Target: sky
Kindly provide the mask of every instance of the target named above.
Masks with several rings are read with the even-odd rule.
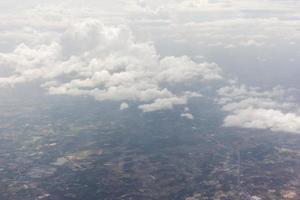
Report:
[[[23,1],[17,0],[5,1],[1,0],[0,8],[0,91],[14,90],[25,85],[34,85],[39,87],[42,93],[49,96],[62,95],[78,97],[89,97],[101,102],[105,101],[120,102],[120,113],[135,106],[142,112],[168,111],[178,107],[182,108],[181,116],[189,120],[196,120],[189,108],[189,101],[193,98],[210,98],[225,114],[223,126],[256,129],[265,129],[275,132],[300,133],[299,85],[300,65],[300,1],[293,0],[160,0],[104,0],[100,1],[92,0],[53,1],[31,0]],[[205,93],[208,88],[209,94]]]

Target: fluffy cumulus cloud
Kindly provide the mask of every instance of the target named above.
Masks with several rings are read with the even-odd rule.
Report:
[[[224,127],[236,127],[260,129],[267,129],[278,132],[300,133],[300,117],[299,108],[297,104],[293,102],[293,98],[289,96],[288,92],[279,87],[276,87],[269,91],[263,91],[259,88],[248,87],[244,85],[232,84],[232,85],[224,87],[218,90],[219,97],[217,101],[222,107],[222,109],[228,113],[224,120]]]
[[[191,120],[195,119],[194,118],[194,116],[190,113],[182,113],[181,116],[181,117]]]
[[[29,82],[38,82],[49,94],[56,95],[91,96],[100,101],[110,100],[119,101],[134,101],[140,103],[139,108],[146,112],[168,109],[172,109],[176,105],[182,105],[186,104],[189,98],[199,95],[196,91],[191,91],[187,88],[182,91],[172,91],[172,87],[194,81],[202,82],[221,79],[221,70],[217,64],[205,62],[201,63],[197,63],[187,56],[180,56],[176,57],[172,56],[163,57],[158,54],[154,45],[150,42],[136,42],[132,33],[129,27],[124,25],[116,26],[105,26],[99,20],[89,19],[81,22],[69,24],[64,31],[57,33],[57,37],[52,37],[50,41],[37,44],[19,44],[15,49],[10,52],[0,53],[0,66],[11,72],[6,76],[0,78],[0,85],[3,87],[10,87]]]
[[[172,109],[174,105],[184,105],[187,103],[187,99],[184,95],[183,97],[179,97],[163,98],[156,99],[155,101],[149,104],[140,105],[139,108],[141,109],[145,112],[149,112],[158,110],[171,109]]]
[[[279,110],[271,109],[264,109],[260,108],[256,109],[250,107],[245,109],[235,111],[234,113],[226,117],[224,121],[224,125],[228,127],[242,127],[246,128],[269,129],[273,131],[289,132],[294,133],[300,133],[300,115],[292,113],[285,113]]]
[[[129,105],[126,103],[122,103],[120,106],[120,110],[125,110],[129,108]]]

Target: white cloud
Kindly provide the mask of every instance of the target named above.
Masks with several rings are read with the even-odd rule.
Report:
[[[151,112],[159,110],[164,110],[173,109],[174,105],[185,105],[187,102],[187,98],[183,96],[184,97],[175,97],[160,99],[156,99],[153,103],[141,105],[138,107],[144,111],[142,112]]]
[[[235,54],[241,54],[246,56],[247,58],[252,55],[271,57],[274,55],[274,51],[280,51],[284,49],[290,50],[294,56],[299,49],[299,45],[292,50],[289,46],[290,43],[300,43],[300,37],[298,28],[300,24],[299,15],[300,4],[296,1],[272,0],[209,1],[199,0],[176,0],[161,1],[154,0],[150,1],[145,1],[141,4],[137,1],[131,1],[128,4],[128,20],[132,28],[138,32],[140,37],[152,38],[151,40],[169,45],[171,43],[178,43],[176,48],[187,48],[193,55],[200,51],[205,55],[209,57],[212,55],[219,54],[223,55],[231,52]],[[225,60],[229,66],[237,62]],[[173,50],[171,46],[168,52]],[[234,70],[239,71],[239,69]]]
[[[248,128],[265,129],[269,129],[273,131],[289,132],[294,133],[300,133],[300,115],[292,113],[284,113],[279,110],[268,109],[254,108],[249,107],[249,108],[242,109],[234,111],[234,113],[228,115],[224,120],[224,126],[229,127],[239,127]]]
[[[129,108],[129,105],[126,103],[122,103],[120,106],[120,110],[125,110]]]
[[[188,113],[183,113],[182,112],[181,117],[192,120],[194,119],[194,116],[192,114]]]
[[[212,63],[202,63],[200,64],[196,63],[186,56],[182,56],[184,57],[167,57],[161,60],[160,64],[162,71],[158,76],[159,81],[174,82],[181,82],[188,81],[193,79],[207,81],[207,80],[211,80],[222,79],[221,75],[221,70],[216,64]]]
[[[100,101],[108,100],[123,101],[135,101],[143,104],[139,107],[146,112],[164,109],[171,109],[175,105],[183,105],[187,103],[188,98],[201,95],[195,91],[172,91],[172,87],[194,81],[200,82],[221,79],[221,70],[215,63],[197,63],[187,56],[182,56],[176,57],[172,56],[166,57],[161,57],[157,52],[154,45],[150,42],[136,42],[132,33],[129,27],[123,25],[117,26],[106,26],[97,20],[89,19],[81,22],[69,25],[62,33],[55,37],[48,43],[44,43],[31,45],[23,44],[18,45],[12,52],[4,53],[0,53],[0,66],[8,68],[12,70],[11,76],[0,77],[0,85],[6,87],[34,81],[38,81],[51,94],[63,94],[77,96],[91,96]]]
[[[218,90],[219,97],[217,100],[220,105],[222,105],[222,109],[228,113],[224,120],[224,127],[236,127],[260,129],[267,129],[278,132],[300,133],[300,118],[299,107],[292,99],[289,95],[288,92],[279,87],[276,87],[269,91],[263,91],[258,88],[248,87],[244,85],[238,85],[234,82],[232,85],[224,87]]]
[[[47,2],[38,2],[40,6],[35,7],[37,0],[26,1],[15,8],[16,0],[5,4],[1,9],[0,20],[0,65],[1,71],[10,72],[4,76],[0,74],[0,85],[6,87],[35,81],[40,83],[51,94],[81,95],[93,97],[99,101],[112,100],[123,102],[133,101],[138,102],[142,110],[170,109],[175,105],[185,104],[193,95],[188,94],[187,90],[198,96],[197,92],[190,88],[188,83],[196,81],[200,84],[205,81],[222,79],[222,72],[218,65],[211,61],[217,60],[225,63],[228,70],[232,64],[232,72],[243,72],[242,65],[238,68],[235,64],[240,62],[239,58],[234,59],[225,57],[237,53],[248,57],[255,53],[264,60],[271,61],[275,50],[291,50],[286,53],[289,59],[298,55],[290,55],[289,52],[299,52],[299,4],[294,1],[252,0],[230,1],[166,0],[162,2],[157,0],[147,1],[134,0],[122,1],[65,1],[61,4],[58,0]],[[269,96],[254,89],[241,87],[233,91],[238,98],[222,95],[223,109],[229,112],[239,109],[247,109],[250,104],[254,108],[274,109],[287,113],[292,106],[290,102],[274,101],[274,96]],[[197,58],[202,53],[211,62],[206,62]],[[252,63],[247,61],[245,65],[250,72]],[[287,72],[285,65],[282,71]],[[243,94],[250,92],[250,96]]]

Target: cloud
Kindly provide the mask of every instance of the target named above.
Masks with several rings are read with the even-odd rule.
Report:
[[[292,2],[267,0],[259,1],[246,0],[238,1],[203,1],[191,0],[141,1],[137,0],[119,1],[67,1],[60,5],[59,1],[38,3],[40,6],[34,7],[37,0],[31,0],[21,5],[16,9],[11,1],[4,4],[12,9],[2,9],[0,16],[0,69],[5,75],[0,74],[0,87],[11,87],[30,82],[38,82],[49,94],[56,95],[90,96],[100,101],[137,102],[143,111],[163,109],[172,109],[175,105],[185,105],[191,97],[187,92],[198,93],[196,86],[208,81],[219,80],[224,76],[219,66],[212,61],[216,60],[230,72],[238,76],[240,75],[255,81],[258,76],[265,78],[264,71],[270,77],[269,69],[277,69],[276,74],[292,74],[290,64],[282,66],[274,57],[276,51],[283,59],[294,57],[296,66],[299,49],[299,4]],[[241,99],[236,99],[222,107],[228,112],[249,107],[279,110],[288,113],[291,106],[289,101],[283,106],[283,102],[274,101],[272,96],[259,96],[251,95]],[[246,92],[263,93],[249,88],[245,88]],[[224,103],[231,97],[219,95]],[[207,60],[199,59],[199,51]],[[276,64],[266,62],[274,59]],[[243,88],[239,88],[237,92],[242,92]],[[246,56],[248,63],[243,63]],[[259,65],[264,61],[263,66]]]
[[[174,87],[194,81],[203,82],[222,79],[222,72],[217,64],[205,62],[201,63],[197,63],[187,56],[170,56],[162,57],[158,54],[154,45],[150,42],[136,42],[132,33],[129,27],[124,25],[116,26],[107,26],[97,20],[89,19],[81,22],[69,25],[64,31],[47,43],[36,44],[32,45],[26,44],[19,44],[12,52],[4,53],[0,53],[0,66],[8,68],[12,71],[11,75],[0,78],[0,86],[5,87],[31,82],[39,82],[42,86],[49,94],[56,95],[91,96],[100,101],[110,100],[117,101],[134,101],[142,104],[138,107],[145,112],[168,109],[172,109],[176,105],[182,105],[186,104],[189,98],[201,95],[195,91],[187,89],[174,91]]]
[[[129,108],[129,105],[126,103],[122,103],[120,106],[120,110],[125,110]]]
[[[188,113],[183,113],[182,112],[181,117],[191,120],[194,120],[194,116],[192,114]]]
[[[192,61],[189,57],[185,56],[181,56],[183,57],[167,57],[161,60],[160,63],[162,69],[163,69],[161,73],[157,76],[160,81],[171,82],[183,82],[194,79],[206,81],[207,80],[213,80],[222,79],[221,74],[221,69],[216,64],[212,63],[203,63],[199,64]]]
[[[177,43],[177,51],[187,48],[193,55],[200,51],[209,57],[213,54],[217,54],[226,50],[222,55],[232,52],[236,54],[245,52],[246,56],[258,53],[261,56],[270,57],[274,54],[274,50],[279,51],[283,49],[289,50],[289,43],[299,43],[300,40],[298,28],[300,24],[299,15],[300,4],[294,1],[272,0],[265,0],[261,1],[253,0],[229,1],[172,0],[162,2],[160,1],[143,2],[142,4],[137,1],[130,1],[127,6],[128,10],[127,17],[131,27],[139,32],[141,37],[146,37],[158,42],[168,45],[171,43]],[[295,52],[299,52],[299,45],[297,49],[291,49],[289,52],[295,56]],[[165,47],[168,52],[173,51],[172,47],[169,49]]]
[[[254,108],[248,107],[250,108],[241,109],[234,111],[234,113],[228,115],[224,120],[224,127],[240,127],[247,128],[266,129],[270,129],[271,131],[275,131],[295,133],[300,133],[300,115],[292,113],[283,113],[283,111],[270,109]]]
[[[233,83],[232,85],[224,87],[218,90],[219,97],[216,101],[222,106],[222,110],[228,113],[224,120],[223,126],[228,127],[236,127],[260,129],[268,129],[272,131],[279,132],[300,133],[300,119],[299,106],[294,102],[292,97],[289,95],[289,91],[279,87],[276,87],[269,91],[264,91],[259,88],[248,87],[244,85],[238,85],[237,83]]]
[[[159,110],[164,110],[173,109],[174,105],[184,105],[187,103],[187,99],[184,95],[183,97],[175,97],[159,99],[156,99],[153,103],[141,105],[138,107],[145,112],[151,112]]]

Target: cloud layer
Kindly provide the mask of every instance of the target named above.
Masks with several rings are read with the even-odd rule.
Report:
[[[89,19],[79,23],[71,24],[57,37],[46,43],[32,45],[20,44],[11,52],[0,54],[0,66],[11,71],[10,75],[0,78],[0,85],[4,87],[35,81],[40,83],[50,94],[57,95],[91,96],[100,101],[110,100],[119,101],[133,101],[142,103],[139,108],[146,112],[168,109],[172,109],[174,105],[183,105],[187,103],[188,99],[193,96],[191,91],[186,90],[174,92],[171,88],[177,85],[181,85],[193,81],[202,82],[222,79],[221,74],[221,70],[216,63],[197,63],[187,56],[173,57],[175,56],[161,57],[157,52],[154,45],[150,42],[136,42],[130,29],[126,26],[106,26],[97,20]]]
[[[265,84],[269,87],[278,84],[299,86],[298,78],[300,51],[300,29],[299,0],[244,0],[236,1],[226,0],[222,1],[208,0],[167,0],[163,1],[125,0],[118,1],[68,0],[63,2],[56,0],[50,2],[34,0],[22,1],[14,0],[0,2],[0,87],[17,87],[21,84],[38,83],[48,94],[55,95],[88,96],[100,101],[116,101],[120,103],[120,109],[124,110],[134,105],[145,112],[170,109],[188,104],[190,98],[201,95],[199,91],[203,84],[229,77],[237,77],[249,85]],[[266,91],[234,83],[229,86],[221,88],[218,92],[218,102],[228,114],[224,121],[224,126],[266,129],[274,131],[299,132],[299,109],[293,100],[286,97],[286,93],[281,87]],[[181,116],[193,120],[193,116],[186,110]]]

